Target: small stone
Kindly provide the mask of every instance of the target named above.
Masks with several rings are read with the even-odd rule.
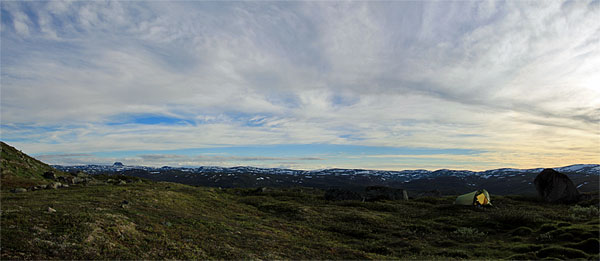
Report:
[[[47,211],[48,213],[52,213],[56,212],[56,210],[50,207],[48,207]]]
[[[23,188],[16,188],[11,191],[14,193],[20,193],[27,192],[27,189]]]
[[[48,185],[49,190],[50,189],[59,189],[57,188],[61,187],[62,184],[59,182],[55,182]]]
[[[47,187],[47,185],[40,185],[39,188],[42,189],[46,189]]]
[[[124,185],[128,183],[124,180],[122,180],[117,184],[122,185]]]
[[[62,184],[61,187],[64,188],[69,188],[69,185],[67,184]]]

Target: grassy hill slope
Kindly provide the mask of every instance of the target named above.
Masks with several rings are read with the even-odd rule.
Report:
[[[223,189],[194,187],[180,184],[145,181],[118,185],[73,186],[69,188],[18,193],[2,192],[1,243],[1,259],[252,259],[466,259],[538,259],[548,257],[598,259],[599,222],[597,200],[578,206],[540,204],[528,198],[512,196],[492,197],[495,208],[478,208],[453,205],[454,197],[428,198],[406,201],[365,202],[353,201],[324,201],[322,191],[303,188],[270,190],[259,192],[249,189]],[[48,212],[49,206],[57,212]]]
[[[3,142],[0,142],[0,184],[2,189],[4,190],[17,187],[26,187],[48,183],[49,181],[43,178],[43,172],[52,171],[58,176],[68,175],[63,172],[57,170],[48,165],[25,154],[11,146]]]

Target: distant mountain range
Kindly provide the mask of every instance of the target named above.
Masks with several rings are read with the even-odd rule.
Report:
[[[536,176],[544,168],[526,169],[520,169],[506,168],[482,171],[454,170],[443,169],[434,171],[422,170],[387,171],[378,170],[348,169],[298,170],[273,168],[239,167],[202,167],[194,168],[127,166],[117,162],[112,165],[101,165],[67,166],[53,165],[57,169],[68,172],[83,171],[92,174],[120,174],[145,178],[161,181],[166,181],[201,186],[224,187],[281,187],[300,186],[322,188],[342,187],[352,189],[367,186],[379,185],[406,189],[417,194],[431,193],[452,194],[465,193],[480,188],[485,188],[495,194],[535,194],[535,188],[532,183]],[[599,191],[600,164],[577,164],[553,169],[568,175],[581,192]]]

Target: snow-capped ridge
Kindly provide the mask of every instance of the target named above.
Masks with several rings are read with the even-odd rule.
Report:
[[[529,173],[539,173],[543,168],[526,169],[504,168],[480,171],[441,169],[432,171],[422,169],[397,171],[354,169],[344,169],[340,168],[309,170],[297,170],[281,168],[264,168],[248,166],[223,167],[213,166],[203,166],[195,168],[175,167],[164,166],[159,168],[142,166],[116,165],[96,165],[74,166],[59,166],[55,165],[56,168],[67,171],[78,170],[83,170],[92,173],[99,173],[105,171],[124,171],[136,169],[151,171],[185,170],[186,172],[201,173],[213,172],[232,173],[276,174],[287,175],[332,175],[337,176],[362,175],[388,177],[406,177],[406,179],[415,179],[428,177],[449,176],[457,177],[478,176],[485,179],[496,176],[511,176]],[[569,173],[580,173],[596,175],[600,175],[600,164],[576,164],[573,165],[555,168],[554,169],[560,172]]]

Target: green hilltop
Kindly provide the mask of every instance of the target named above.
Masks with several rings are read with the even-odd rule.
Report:
[[[13,147],[3,142],[0,142],[0,184],[3,190],[18,187],[27,187],[35,185],[44,184],[50,182],[43,177],[43,173],[51,171],[53,172],[58,176],[67,176],[66,173],[59,171],[40,161],[27,155]]]
[[[576,206],[543,204],[532,198],[521,196],[491,196],[494,208],[487,208],[453,205],[455,197],[429,197],[407,200],[370,202],[325,200],[323,191],[311,188],[219,189],[151,181],[127,176],[96,176],[94,181],[56,189],[44,189],[17,193],[1,190],[1,241],[0,259],[276,259],[542,259],[546,258],[599,260],[599,241],[600,219],[598,215],[598,195]],[[2,181],[4,186],[6,170],[13,176],[25,178],[24,170],[30,171],[32,180],[49,182],[36,174],[47,170],[48,166],[40,162],[19,157],[19,151],[6,149],[2,144]],[[24,162],[30,162],[36,166],[26,166]],[[25,165],[8,166],[16,162]]]

